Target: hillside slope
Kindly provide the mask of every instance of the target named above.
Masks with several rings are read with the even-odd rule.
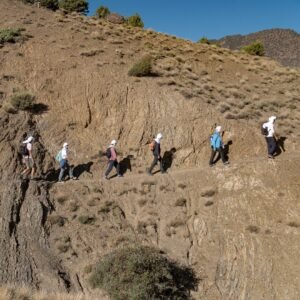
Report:
[[[221,39],[216,41],[223,47],[228,48],[234,50],[239,49],[244,46],[248,45],[258,40],[262,41],[265,47],[265,55],[281,63],[282,65],[292,67],[300,67],[300,57],[299,53],[300,47],[300,34],[292,30],[286,29],[270,29],[253,33],[246,35],[237,35],[227,36]]]
[[[4,284],[23,284],[37,290],[86,293],[97,299],[102,298],[99,290],[90,290],[87,269],[112,249],[126,244],[141,243],[154,245],[164,250],[169,256],[192,266],[201,280],[197,291],[192,295],[197,299],[299,299],[299,267],[296,254],[299,243],[299,199],[300,75],[298,70],[283,67],[268,58],[253,57],[213,46],[197,44],[147,30],[138,29],[72,14],[66,15],[23,4],[19,1],[2,0],[0,4],[0,28],[23,28],[22,35],[27,37],[24,41],[13,44],[7,43],[0,49],[0,91],[1,98],[0,121],[0,160],[1,164],[0,233],[0,281]],[[207,167],[210,151],[209,136],[215,123],[223,125],[224,141],[229,147],[230,167]],[[274,113],[278,117],[277,130],[284,144],[281,154],[273,161],[267,161],[265,143],[260,133],[260,123]],[[18,154],[20,142],[28,134],[35,135],[34,154],[36,158],[38,181],[20,180],[18,174],[22,165]],[[153,178],[144,174],[152,159],[148,144],[158,131],[163,133],[162,149],[170,161],[167,175],[156,174]],[[98,154],[113,138],[117,139],[125,174],[124,178],[102,179],[107,160]],[[57,171],[54,156],[66,140],[70,146],[70,160],[76,167],[75,172],[80,180],[56,185]],[[33,113],[25,112],[9,113],[10,97],[18,90],[33,93],[42,109]],[[153,74],[149,77],[128,77],[128,71],[135,62],[146,54],[153,56]],[[94,224],[81,224],[81,216],[92,218]],[[172,147],[177,151],[170,157]]]

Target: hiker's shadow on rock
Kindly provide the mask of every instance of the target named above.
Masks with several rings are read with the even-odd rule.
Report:
[[[224,155],[226,160],[230,159],[228,157],[228,156],[230,152],[230,147],[233,143],[232,140],[229,140],[224,146]]]
[[[225,144],[224,145],[223,149],[225,160],[228,160],[229,159],[228,156],[230,152],[230,147],[233,143],[232,140],[230,140]],[[214,163],[218,162],[221,158],[221,156],[219,152],[217,156],[217,157],[214,162]]]
[[[82,164],[80,164],[75,167],[74,167],[73,171],[73,175],[78,178],[80,177],[82,173],[86,172],[92,175],[91,168],[91,167],[93,164],[93,163],[91,160],[90,162]]]
[[[284,143],[287,138],[285,137],[279,137],[281,138],[277,139],[276,144],[276,152],[275,156],[279,156],[282,152],[285,152],[285,148]]]
[[[176,151],[176,147],[175,149],[174,147],[169,150],[164,152],[164,154],[162,158],[162,162],[164,171],[166,171],[170,168],[171,168],[175,155]]]
[[[52,168],[48,170],[44,176],[45,180],[49,182],[55,182],[59,179],[58,178],[60,171],[60,167],[57,171],[55,168]]]
[[[120,174],[123,175],[127,172],[128,169],[131,173],[132,169],[131,160],[133,159],[133,155],[127,155],[126,157],[122,159],[119,163],[120,169]]]

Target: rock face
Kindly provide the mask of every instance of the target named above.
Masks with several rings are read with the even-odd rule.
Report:
[[[262,41],[265,47],[265,55],[274,59],[286,66],[293,67],[300,67],[300,58],[299,54],[300,46],[300,34],[292,30],[286,29],[271,29],[257,32],[246,35],[237,35],[227,36],[221,39],[216,41],[223,47],[228,48],[234,50],[250,44],[258,40]]]
[[[300,75],[297,70],[287,69],[266,58],[257,58],[208,45],[194,44],[150,31],[111,24],[73,15],[61,16],[46,10],[24,5],[19,1],[2,0],[0,4],[0,28],[24,27],[27,40],[22,43],[6,44],[0,50],[0,91],[1,99],[0,120],[0,196],[0,280],[3,285],[8,283],[25,284],[37,289],[49,291],[83,292],[101,300],[100,291],[92,290],[88,284],[89,270],[103,255],[120,246],[136,243],[155,245],[177,260],[193,267],[200,279],[199,290],[192,295],[197,299],[299,299],[299,266],[298,262],[299,234],[299,140],[300,134],[299,109]],[[22,140],[29,134],[35,135],[34,154],[39,181],[20,180],[18,176],[22,165],[17,151]],[[266,161],[266,144],[260,133],[260,123],[274,113],[278,118],[277,126],[281,154],[273,161]],[[220,161],[212,168],[207,167],[210,153],[209,137],[213,126],[221,124],[224,130],[223,140],[231,163],[227,168]],[[144,174],[152,159],[148,144],[157,132],[163,132],[162,151],[167,174],[150,177]],[[101,180],[108,161],[98,153],[104,150],[112,139],[116,139],[124,178],[112,178],[108,181]],[[58,166],[53,159],[64,142],[68,142],[70,148],[69,159],[79,180],[56,185]],[[15,90],[28,91],[35,95],[40,109],[32,112],[8,113],[6,108]],[[128,77],[128,70],[141,57],[150,53],[153,57],[153,76],[144,78]]]
[[[116,13],[112,13],[106,16],[106,20],[110,22],[110,23],[117,24],[123,24],[125,22],[125,18],[122,16]]]

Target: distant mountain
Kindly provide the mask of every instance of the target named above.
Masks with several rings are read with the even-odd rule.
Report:
[[[219,43],[223,47],[231,49],[239,49],[243,46],[250,44],[254,41],[258,40],[262,41],[265,47],[265,55],[274,59],[286,66],[295,67],[300,67],[300,34],[292,30],[288,29],[271,29],[257,32],[246,35],[237,35],[227,36],[221,39],[213,41]]]

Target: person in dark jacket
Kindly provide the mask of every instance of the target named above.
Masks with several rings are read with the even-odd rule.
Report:
[[[109,161],[108,162],[108,166],[106,171],[104,175],[104,179],[109,179],[108,176],[111,171],[115,166],[117,173],[118,178],[119,177],[123,177],[122,176],[120,172],[120,166],[118,162],[117,156],[117,152],[115,147],[117,142],[116,140],[112,140],[110,145],[108,149],[109,153],[109,158],[108,156]]]
[[[165,173],[164,169],[163,168],[163,164],[161,156],[161,148],[160,144],[162,137],[163,137],[161,133],[158,133],[156,137],[153,141],[152,143],[153,147],[152,151],[154,157],[152,163],[150,167],[147,171],[148,175],[153,175],[152,173],[153,169],[157,164],[159,161],[160,165],[160,171],[161,173]]]
[[[229,163],[225,158],[224,147],[221,136],[221,126],[217,126],[214,133],[211,137],[211,155],[209,163],[210,167],[214,165],[214,159],[217,152],[218,152],[221,157],[222,161],[224,165],[229,164]]]

